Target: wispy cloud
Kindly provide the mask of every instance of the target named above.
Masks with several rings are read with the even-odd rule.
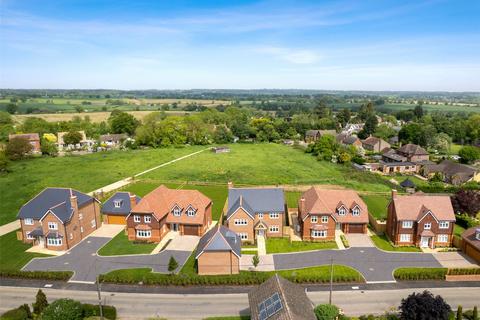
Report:
[[[312,50],[306,49],[295,49],[283,47],[265,46],[262,47],[254,48],[253,51],[258,53],[265,54],[272,56],[275,58],[295,64],[312,64],[316,62],[320,59],[320,55]]]

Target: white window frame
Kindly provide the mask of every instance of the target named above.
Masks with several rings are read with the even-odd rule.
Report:
[[[450,225],[449,222],[450,221],[440,221],[439,224],[439,229],[448,229]]]
[[[122,200],[114,200],[113,203],[115,208],[120,208],[122,203]]]
[[[195,210],[193,208],[189,208],[187,211],[187,216],[191,216],[189,217],[195,216]]]
[[[269,214],[269,218],[272,219],[279,219],[280,216],[278,212],[272,212],[270,213]]]
[[[280,229],[279,230],[279,226],[275,225],[271,225],[273,226],[269,226],[269,232],[272,233],[278,233]]]
[[[134,222],[138,223],[141,222],[141,218],[140,215],[134,215]]]
[[[428,222],[424,224],[424,230],[431,230],[432,224],[433,223]]]
[[[151,238],[151,230],[136,230],[136,237],[139,238]]]
[[[73,238],[73,233],[70,233],[69,236],[70,240],[74,239]]]
[[[181,216],[181,209],[178,207],[174,207],[172,211],[174,216]]]
[[[317,223],[318,221],[318,216],[316,216],[312,215],[311,218],[311,223]]]
[[[411,242],[411,234],[400,234],[399,241],[400,242]]]
[[[438,235],[437,236],[437,242],[440,243],[447,243],[449,238],[448,234],[440,234]]]
[[[234,225],[248,225],[248,221],[245,219],[234,219]]]
[[[92,228],[96,228],[96,223],[95,219],[92,219],[91,222],[91,226]]]
[[[411,229],[413,226],[413,221],[411,220],[405,220],[407,221],[403,221],[402,224],[402,228],[407,229]]]
[[[31,232],[29,231],[27,232],[26,233],[26,239],[31,240],[35,239],[36,238],[30,235]]]
[[[58,224],[55,222],[48,222],[48,229],[51,230],[58,230]]]
[[[31,218],[25,218],[24,221],[24,225],[33,225],[34,223],[33,219]]]
[[[238,233],[239,236],[241,240],[248,240],[248,233]]]
[[[328,216],[322,216],[321,222],[324,223],[328,223]]]
[[[83,214],[81,213],[79,213],[79,220],[82,220],[83,218]]]
[[[84,231],[83,226],[80,226],[80,232],[83,233]]]
[[[326,238],[327,236],[327,230],[311,230],[311,237],[314,238]]]
[[[476,235],[476,239],[479,240],[480,240],[480,233],[477,232]]]
[[[358,207],[354,207],[352,211],[352,215],[355,216],[359,216],[360,214],[360,209]]]
[[[62,239],[63,238],[47,238],[47,245],[50,246],[61,246],[63,242]]]
[[[151,216],[147,215],[145,215],[144,218],[144,222],[147,223],[151,223]]]
[[[346,209],[344,207],[340,207],[338,210],[338,214],[341,216],[347,215],[346,214]]]
[[[259,219],[263,219],[263,213],[258,213],[257,215]]]

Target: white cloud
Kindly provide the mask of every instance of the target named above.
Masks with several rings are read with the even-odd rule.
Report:
[[[320,59],[320,55],[316,52],[312,50],[306,49],[295,49],[283,47],[265,46],[267,47],[262,47],[254,48],[253,51],[258,53],[270,55],[278,59],[289,62],[295,64],[314,64]]]

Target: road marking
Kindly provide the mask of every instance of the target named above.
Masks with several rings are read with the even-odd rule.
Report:
[[[396,281],[395,280],[392,280],[388,281],[366,281],[367,284],[375,284],[390,283],[396,283]]]
[[[45,284],[44,286],[45,288],[49,288],[53,287],[53,284]]]
[[[95,282],[93,281],[82,281],[72,280],[67,281],[70,283],[74,283],[87,284],[95,284]]]
[[[352,289],[355,290],[359,290],[359,287],[357,286],[353,286]]]

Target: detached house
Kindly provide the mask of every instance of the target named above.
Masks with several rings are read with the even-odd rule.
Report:
[[[178,232],[182,235],[189,235],[202,236],[211,224],[212,220],[212,201],[202,193],[196,190],[183,190],[170,189],[163,185],[157,188],[145,196],[132,208],[130,213],[127,217],[127,227],[129,240],[140,240],[152,242],[160,242],[168,232]]]
[[[366,205],[356,192],[352,190],[325,190],[313,187],[304,193],[299,201],[299,220],[300,232],[302,239],[311,241],[318,240],[322,241],[335,239],[336,230],[341,230],[345,233],[366,233],[368,221],[368,210]]]
[[[126,224],[126,217],[130,214],[131,210],[141,199],[141,198],[129,192],[117,192],[112,196],[105,202],[104,202],[101,210],[103,217],[103,221],[108,224]]]
[[[396,150],[396,153],[402,156],[406,157],[407,161],[416,163],[421,162],[428,162],[429,160],[429,154],[425,149],[418,145],[412,144],[406,144]]]
[[[362,141],[362,145],[365,150],[371,151],[377,153],[379,153],[390,147],[390,144],[382,139],[375,137],[371,136]]]
[[[258,236],[271,237],[282,237],[285,220],[286,207],[283,189],[279,188],[235,188],[229,183],[228,197],[225,215],[225,223],[229,229],[239,234],[242,241],[249,242],[254,242]]]
[[[17,233],[17,237],[24,242],[42,246],[50,250],[63,251],[67,250],[78,243],[96,229],[101,223],[99,201],[92,197],[78,191],[68,188],[47,188],[21,207],[17,217],[20,221],[22,231]]]
[[[455,219],[454,211],[449,196],[433,196],[417,193],[412,195],[398,196],[396,190],[392,190],[392,199],[388,206],[388,212],[386,228],[386,232],[391,241],[396,245],[409,245],[432,248],[450,246],[452,242]]]
[[[321,137],[325,135],[331,135],[335,137],[337,134],[335,130],[307,130],[305,136],[305,142],[309,143],[314,142],[315,142]]]

